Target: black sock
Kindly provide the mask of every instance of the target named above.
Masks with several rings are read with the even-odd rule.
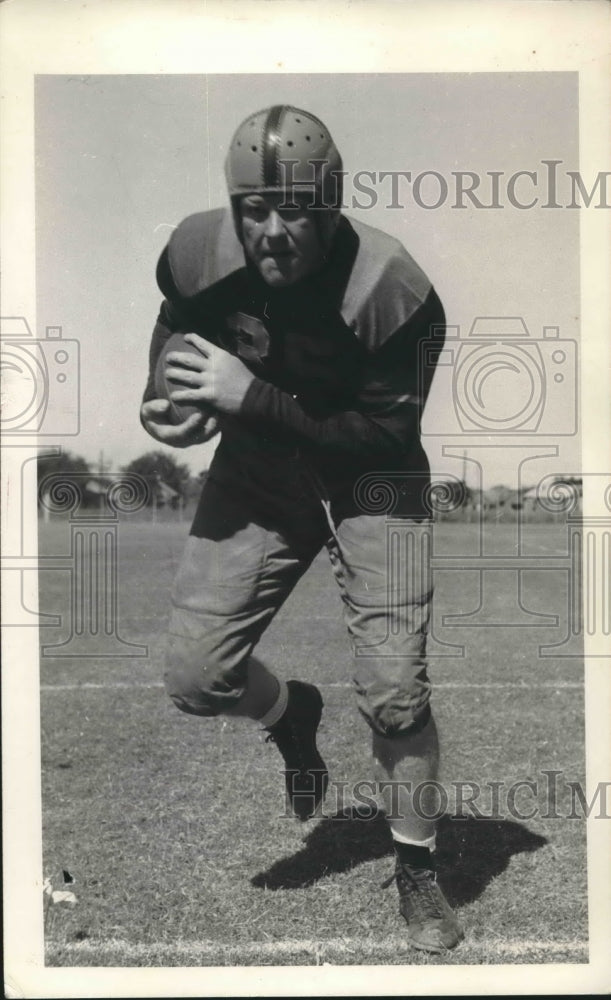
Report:
[[[393,840],[394,849],[399,862],[414,868],[419,868],[435,870],[435,864],[433,855],[429,848],[400,842],[396,840]]]

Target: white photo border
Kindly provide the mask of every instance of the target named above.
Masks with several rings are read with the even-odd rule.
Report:
[[[494,5],[476,0],[423,0],[364,2],[341,0],[194,2],[187,0],[92,0],[84,5],[78,0],[9,0],[0,10],[3,106],[2,225],[2,314],[35,317],[34,82],[36,74],[176,73],[421,72],[578,71],[580,108],[580,169],[590,177],[610,164],[609,31],[611,10],[604,0],[499,0]],[[41,898],[40,714],[37,638],[33,629],[12,629],[3,633],[3,753],[5,968],[7,996],[78,996],[404,995],[407,990],[427,994],[604,992],[611,982],[609,955],[611,861],[609,824],[591,819],[588,826],[590,960],[587,965],[417,967],[407,982],[402,967],[286,968],[163,969],[51,968],[44,967]],[[581,211],[581,263],[582,329],[587,331],[582,368],[583,471],[608,471],[610,411],[609,268],[611,264],[609,214],[591,207]],[[609,779],[611,756],[609,732],[610,674],[602,637],[594,635],[586,648],[587,788]],[[35,521],[35,496],[18,497],[9,447],[3,450],[3,529],[8,539],[16,505],[24,501]]]

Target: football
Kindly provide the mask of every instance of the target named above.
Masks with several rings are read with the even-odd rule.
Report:
[[[158,358],[155,371],[155,382],[156,398],[169,400],[170,404],[168,415],[169,422],[176,425],[182,423],[193,413],[202,412],[207,416],[213,413],[212,407],[206,407],[201,404],[183,404],[173,401],[170,397],[171,393],[182,387],[166,379],[167,356],[170,352],[177,351],[202,356],[198,349],[184,340],[184,334],[178,332],[172,334],[166,342]]]

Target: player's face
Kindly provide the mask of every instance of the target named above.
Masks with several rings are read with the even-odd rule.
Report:
[[[273,287],[284,287],[292,285],[318,269],[323,259],[323,249],[319,238],[315,220],[306,206],[312,199],[311,194],[296,194],[292,198],[282,193],[261,195],[255,194],[244,197],[240,204],[243,243],[246,254],[258,269],[265,282]]]

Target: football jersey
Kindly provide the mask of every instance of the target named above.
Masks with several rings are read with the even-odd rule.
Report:
[[[245,258],[229,210],[219,209],[190,216],[176,228],[158,263],[157,279],[165,298],[153,336],[150,355],[150,375],[144,399],[154,398],[154,368],[165,339],[175,330],[194,331],[239,357],[254,375],[238,417],[221,417],[222,437],[210,474],[265,486],[282,479],[282,462],[296,454],[321,477],[331,496],[352,491],[356,478],[367,470],[405,470],[421,484],[428,481],[428,463],[420,442],[419,421],[444,335],[444,312],[430,281],[398,241],[374,228],[342,216],[328,259],[315,274],[287,288],[272,289]]]

